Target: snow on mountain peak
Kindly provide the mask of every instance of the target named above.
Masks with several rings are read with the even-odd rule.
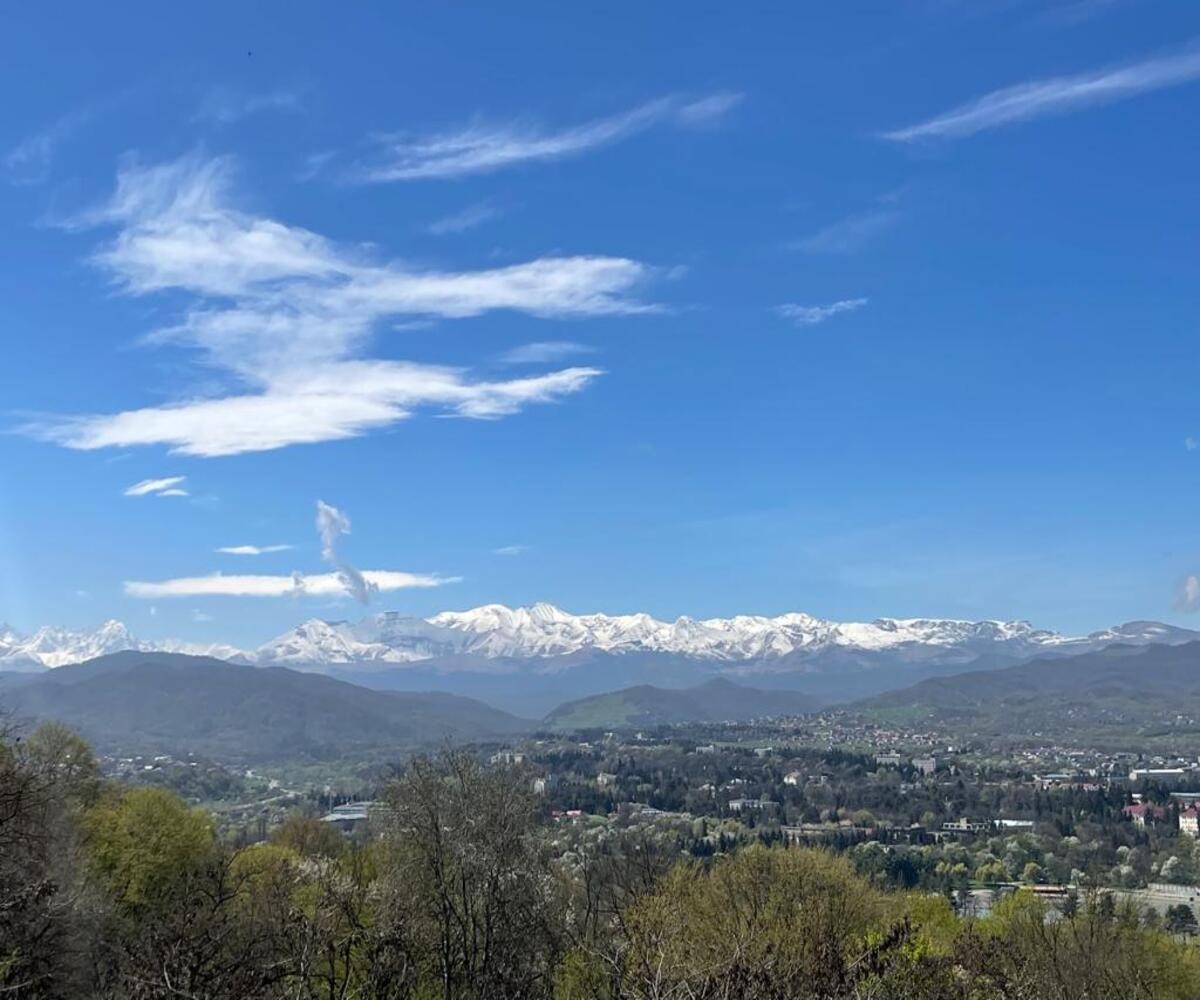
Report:
[[[837,622],[794,611],[773,617],[740,615],[724,618],[659,620],[646,613],[574,615],[544,601],[524,608],[493,604],[420,618],[387,611],[352,622],[312,618],[249,653],[227,645],[137,640],[120,621],[110,621],[89,632],[45,626],[29,636],[0,625],[0,666],[55,667],[126,649],[182,652],[268,664],[300,665],[408,664],[449,657],[491,660],[548,660],[584,653],[669,655],[711,662],[723,670],[821,670],[820,664],[935,661],[961,664],[986,654],[999,654],[1013,660],[1046,652],[1082,652],[1114,643],[1176,643],[1200,638],[1200,633],[1155,622],[1130,622],[1081,637],[1069,637],[1020,621],[880,618],[870,622]]]
[[[1026,622],[966,622],[930,619],[882,619],[869,623],[838,623],[795,612],[772,617],[746,615],[699,620],[683,616],[670,623],[643,613],[624,615],[572,615],[551,604],[539,603],[527,608],[491,604],[463,611],[438,613],[427,620],[432,625],[466,636],[457,651],[490,657],[547,657],[592,650],[612,653],[657,652],[711,660],[737,661],[778,658],[836,648],[874,651],[912,644],[946,647],[986,645],[992,643],[1040,645],[1061,641],[1059,634],[1035,629]]]
[[[162,651],[214,656],[223,659],[245,659],[240,650],[224,644],[198,644],[175,640],[145,641],[136,639],[121,621],[109,620],[93,630],[72,630],[60,627],[43,626],[30,635],[24,635],[9,627],[0,628],[0,669],[7,667],[35,668],[39,666],[52,668],[85,661],[96,657],[126,650]]]

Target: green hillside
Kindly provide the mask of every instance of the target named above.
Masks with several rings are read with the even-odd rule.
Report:
[[[789,691],[766,691],[742,686],[723,679],[716,679],[691,688],[672,689],[641,685],[568,702],[558,707],[545,718],[545,725],[560,731],[596,728],[615,730],[702,721],[740,720],[758,717],[800,714],[814,710],[818,703],[811,696]]]
[[[1200,737],[1200,642],[1179,645],[1117,646],[1073,657],[1041,659],[1017,666],[926,680],[910,687],[857,702],[851,707],[879,720],[916,726],[924,722],[994,742],[1054,739],[1085,739],[1097,746],[1138,750],[1159,738]]]

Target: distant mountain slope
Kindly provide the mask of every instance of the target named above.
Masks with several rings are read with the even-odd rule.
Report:
[[[545,719],[547,726],[560,731],[593,728],[618,729],[701,721],[730,721],[760,717],[799,714],[811,711],[818,705],[815,699],[795,692],[765,691],[749,688],[721,679],[714,679],[704,684],[684,689],[670,689],[646,685],[635,686],[566,703],[553,710]]]
[[[0,706],[19,718],[56,718],[77,729],[101,750],[114,753],[196,753],[225,760],[320,759],[359,753],[399,752],[436,745],[446,739],[469,740],[508,735],[527,730],[532,724],[468,698],[438,693],[378,692],[320,675],[279,668],[262,668],[179,654],[127,651],[35,675],[24,675],[0,687]]]
[[[1085,736],[1094,739],[1097,745],[1139,747],[1145,739],[1171,734],[1195,740],[1200,734],[1200,641],[1180,645],[1116,646],[1074,656],[1036,660],[1016,666],[928,679],[907,688],[878,695],[849,706],[877,718],[914,725],[927,722],[956,731],[997,740],[1054,739]]]

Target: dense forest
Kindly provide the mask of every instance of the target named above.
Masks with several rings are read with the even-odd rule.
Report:
[[[0,740],[0,996],[18,998],[346,998],[513,998],[846,998],[911,998],[1112,1000],[1200,997],[1200,953],[1190,941],[1144,925],[1136,912],[1098,894],[1059,914],[1024,890],[1004,899],[986,919],[960,919],[944,895],[883,889],[843,857],[820,850],[758,845],[697,860],[668,837],[618,832],[587,848],[571,840],[569,828],[551,821],[521,768],[484,766],[471,754],[452,752],[413,760],[397,773],[366,835],[351,838],[310,816],[295,815],[258,844],[228,842],[217,836],[211,817],[163,788],[120,786],[103,780],[89,746],[63,726],[48,724],[21,738],[11,733]]]

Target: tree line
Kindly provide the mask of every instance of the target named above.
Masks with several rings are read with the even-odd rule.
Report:
[[[483,1000],[733,1000],[737,998],[857,1000],[909,998],[1115,1000],[1200,997],[1200,955],[1187,939],[1145,926],[1137,913],[1106,896],[1083,900],[1067,914],[1050,913],[1039,899],[1021,892],[1005,900],[985,919],[960,919],[942,895],[881,889],[856,871],[849,859],[820,850],[758,845],[698,858],[684,855],[674,837],[608,823],[588,836],[549,820],[520,768],[488,768],[467,752],[415,758],[393,779],[367,837],[355,841],[313,817],[294,815],[261,843],[241,847],[218,838],[211,817],[164,789],[125,787],[104,781],[87,744],[62,726],[45,725],[23,738],[0,738],[0,997],[244,1000],[408,998]]]

